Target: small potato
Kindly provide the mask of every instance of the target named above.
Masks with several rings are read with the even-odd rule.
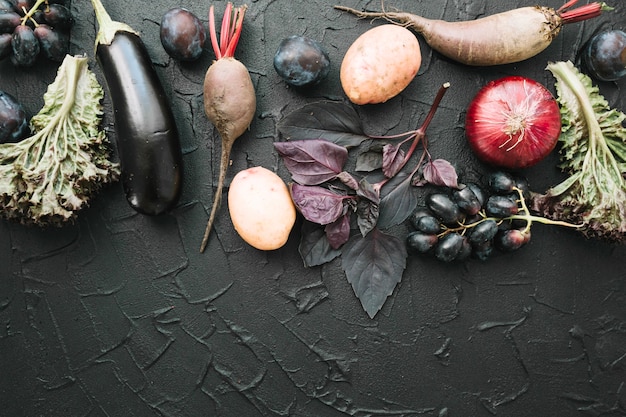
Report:
[[[415,77],[421,65],[421,50],[416,36],[406,28],[391,24],[385,24],[371,29],[359,36],[350,47],[343,58],[340,70],[340,80],[345,93],[352,102],[359,105],[364,104],[375,104],[384,102],[397,95],[406,88]]]
[[[235,229],[245,242],[256,248],[262,250],[273,250],[282,247],[287,241],[296,219],[296,209],[294,205],[288,188],[280,177],[268,169],[258,166],[238,172],[234,177],[228,190],[228,203],[230,216]]]

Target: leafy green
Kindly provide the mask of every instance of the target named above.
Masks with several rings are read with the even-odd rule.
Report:
[[[626,230],[626,183],[624,179],[626,172],[626,130],[623,125],[626,115],[619,111],[612,109],[588,76],[582,73],[570,62],[549,63],[548,68],[556,78],[557,99],[561,107],[562,131],[559,139],[562,155],[560,167],[569,175],[564,181],[548,190],[544,195],[538,195],[533,198],[533,209],[553,219],[581,223],[583,232],[590,237],[599,237],[614,241],[624,241]]]
[[[44,95],[44,106],[31,120],[31,128],[33,135],[17,143],[0,144],[0,214],[4,217],[24,224],[49,225],[60,225],[76,216],[76,212],[87,205],[92,195],[105,184],[116,180],[119,176],[119,165],[109,160],[109,148],[105,133],[101,128],[103,90],[93,73],[88,69],[88,57],[67,55],[58,70],[57,76]]]

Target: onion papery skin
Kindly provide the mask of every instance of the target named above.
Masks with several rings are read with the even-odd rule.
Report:
[[[561,118],[558,104],[552,94],[541,84],[534,80],[519,76],[508,76],[490,82],[479,91],[468,107],[465,124],[466,136],[471,149],[481,161],[495,166],[511,169],[522,169],[536,164],[550,154],[555,147],[561,131]]]

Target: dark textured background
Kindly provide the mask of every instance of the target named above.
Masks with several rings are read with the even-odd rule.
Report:
[[[171,214],[151,219],[129,209],[119,183],[104,190],[74,224],[57,230],[38,230],[0,221],[0,415],[4,417],[35,416],[307,416],[626,416],[626,311],[625,248],[587,240],[570,230],[534,225],[532,242],[517,253],[499,256],[484,263],[442,264],[430,259],[410,258],[403,279],[375,319],[367,318],[336,260],[320,268],[304,269],[297,250],[298,230],[284,248],[266,254],[245,245],[234,232],[224,206],[205,254],[198,251],[211,203],[219,156],[216,135],[202,110],[201,82],[213,55],[208,46],[199,62],[181,65],[167,58],[158,38],[160,17],[169,7],[185,6],[207,21],[209,1],[104,1],[112,17],[140,30],[170,98],[181,131],[185,168],[184,191],[179,205]],[[229,178],[247,166],[262,165],[289,179],[271,144],[278,139],[275,123],[285,114],[317,99],[344,99],[338,78],[340,61],[351,42],[371,25],[334,10],[329,0],[261,0],[250,2],[237,57],[248,66],[257,90],[258,110],[249,132],[235,144]],[[545,68],[548,61],[576,59],[577,50],[598,27],[625,27],[626,10],[621,0],[613,0],[616,10],[590,22],[571,25],[540,55],[522,63],[491,68],[469,68],[443,59],[423,44],[424,62],[418,78],[399,96],[382,105],[359,107],[367,128],[374,133],[400,133],[418,125],[441,82],[452,84],[429,130],[432,155],[455,162],[464,181],[478,179],[487,168],[476,161],[462,135],[465,110],[472,96],[489,80],[512,74],[530,76],[553,90],[553,78]],[[291,88],[279,79],[271,64],[280,39],[293,34],[307,35],[321,42],[331,57],[332,69],[328,79],[308,92]],[[385,5],[445,20],[466,20],[520,6],[533,5],[532,1],[445,0],[440,1],[390,0]],[[40,109],[45,88],[53,80],[56,68],[43,61],[34,69],[16,71],[8,62],[0,62],[0,89],[16,95],[32,115]],[[76,21],[72,34],[72,54],[87,54],[100,81],[104,81],[93,57],[96,22],[88,0],[71,2]],[[563,178],[556,168],[557,154],[523,172],[539,192]],[[599,85],[611,105],[626,111],[625,80]],[[344,5],[378,10],[379,2],[345,0]],[[109,102],[105,97],[106,126],[115,138]],[[560,0],[544,0],[545,6],[560,7]],[[226,2],[215,1],[220,18]]]

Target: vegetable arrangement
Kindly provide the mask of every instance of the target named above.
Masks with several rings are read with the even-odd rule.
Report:
[[[59,67],[56,78],[44,95],[44,107],[29,121],[33,135],[18,142],[0,144],[0,212],[2,217],[25,224],[59,226],[75,218],[79,210],[86,206],[95,193],[106,184],[116,180],[119,175],[119,167],[108,158],[110,154],[105,133],[100,128],[102,113],[101,101],[104,93],[95,76],[89,69],[86,57],[67,55]]]
[[[96,55],[105,77],[109,93],[114,109],[118,151],[122,175],[122,182],[128,202],[133,209],[142,214],[155,215],[161,214],[173,208],[179,199],[182,183],[182,156],[177,126],[166,94],[143,42],[137,33],[128,25],[111,19],[100,0],[92,0],[99,28],[96,40]]]
[[[585,235],[622,243],[626,232],[626,115],[610,108],[590,79],[569,62],[549,63],[548,68],[556,79],[557,98],[538,82],[521,76],[509,76],[487,83],[470,102],[465,119],[465,133],[471,149],[481,161],[498,168],[485,187],[475,183],[460,184],[453,163],[430,156],[426,132],[450,84],[441,85],[420,128],[397,135],[379,136],[366,133],[355,106],[383,103],[399,95],[416,77],[422,61],[419,41],[407,27],[419,33],[431,47],[452,60],[468,65],[481,66],[515,63],[544,51],[564,25],[593,18],[611,7],[597,1],[574,9],[577,0],[568,0],[561,8],[525,7],[467,22],[441,22],[402,12],[361,12],[341,5],[334,8],[365,18],[382,18],[390,22],[364,32],[347,50],[340,69],[340,83],[351,105],[335,101],[308,104],[279,120],[278,129],[284,140],[273,145],[292,177],[288,186],[273,171],[257,166],[236,173],[228,190],[228,208],[234,228],[244,241],[260,250],[275,250],[286,244],[298,214],[304,218],[299,249],[305,266],[318,266],[341,256],[341,266],[368,316],[374,317],[401,279],[409,253],[430,254],[445,262],[490,258],[496,249],[506,253],[528,244],[532,223],[559,225],[582,231]],[[74,217],[99,187],[121,176],[129,204],[140,213],[155,215],[173,209],[181,193],[182,159],[177,127],[167,97],[140,36],[128,25],[112,20],[99,0],[92,0],[99,26],[95,49],[115,111],[119,166],[109,160],[105,134],[98,129],[103,91],[86,67],[85,58],[67,56],[45,98],[45,107],[31,121],[32,136],[18,143],[0,144],[0,207],[3,216],[23,223],[60,224]],[[220,162],[213,202],[200,249],[205,250],[221,201],[233,144],[249,128],[256,112],[256,94],[248,69],[234,57],[248,6],[235,7],[229,2],[226,6],[218,38],[213,4],[209,10],[209,38],[216,58],[205,73],[203,88],[204,110],[221,139]],[[329,74],[330,59],[319,43],[302,36],[285,37],[274,57],[274,69],[287,84],[312,88]],[[174,60],[195,61],[202,52],[205,35],[200,19],[184,9],[175,7],[165,14],[160,27],[161,45]],[[591,74],[601,80],[617,79],[624,74],[624,44],[606,46],[607,38],[596,37],[583,57]],[[561,144],[562,167],[569,177],[543,194],[532,192],[524,178],[499,169],[521,170],[537,164]],[[7,128],[0,129],[1,139],[13,141],[24,135],[24,116],[15,100],[0,91],[0,110],[6,110]],[[405,223],[410,229],[403,240],[386,231]],[[419,187],[439,188],[419,203]],[[12,24],[6,14],[0,15],[0,26]],[[357,162],[353,171],[346,167],[351,154]],[[613,41],[624,41],[619,32],[611,32]],[[0,33],[0,54],[7,37]],[[191,35],[182,33],[189,27],[196,29]]]
[[[343,6],[335,6],[336,9],[351,13],[360,18],[381,18],[405,27],[410,27],[422,36],[428,45],[443,55],[453,60],[467,65],[482,66],[498,65],[518,62],[533,57],[547,48],[559,33],[563,25],[597,17],[605,10],[612,10],[604,3],[595,2],[573,9],[571,9],[579,0],[570,0],[557,10],[547,7],[524,7],[500,13],[471,21],[453,22],[427,19],[421,16],[405,12],[364,12]]]
[[[241,33],[246,9],[246,5],[235,8],[229,1],[226,8],[222,22],[219,44],[216,33],[214,11],[214,6],[210,7],[209,16],[210,36],[216,59],[208,69],[205,76],[203,90],[205,113],[221,136],[221,153],[217,187],[215,191],[213,204],[201,246],[200,251],[204,252],[221,201],[223,188],[230,159],[230,155],[234,142],[248,129],[256,111],[256,97],[254,87],[247,68],[234,55]]]

